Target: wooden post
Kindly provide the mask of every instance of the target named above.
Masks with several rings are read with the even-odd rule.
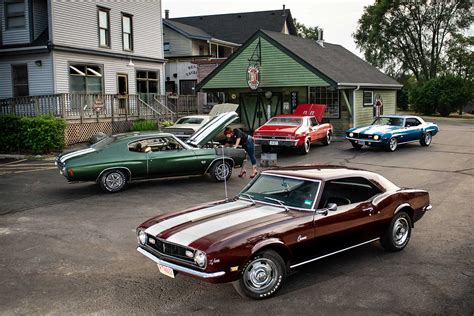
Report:
[[[35,114],[36,116],[40,115],[40,113],[39,100],[37,96],[34,97],[35,110]]]

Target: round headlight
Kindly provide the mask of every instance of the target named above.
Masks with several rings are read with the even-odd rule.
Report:
[[[197,250],[195,253],[194,258],[195,263],[201,268],[205,266],[207,262],[207,258],[205,253],[201,251]]]
[[[145,245],[147,241],[147,236],[145,232],[146,231],[140,230],[142,231],[139,231],[138,235],[138,239],[140,244]]]
[[[373,139],[376,140],[378,140],[380,137],[378,135],[374,135]]]
[[[351,132],[350,134],[349,132],[349,137],[353,137],[354,135],[355,134]]]

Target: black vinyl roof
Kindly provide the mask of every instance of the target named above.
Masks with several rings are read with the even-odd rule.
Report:
[[[284,10],[278,10],[251,12],[211,15],[174,18],[163,20],[172,23],[178,22],[181,25],[187,25],[195,28],[187,30],[191,33],[203,33],[208,34],[217,39],[239,44],[243,43],[257,31],[260,29],[278,32],[282,32],[286,21],[289,34],[297,34],[289,8]]]

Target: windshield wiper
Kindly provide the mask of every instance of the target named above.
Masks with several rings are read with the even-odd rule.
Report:
[[[290,209],[283,203],[284,202],[280,200],[275,198],[267,197],[263,197],[266,199],[277,202],[278,203],[283,207],[284,207],[287,212]]]
[[[247,193],[241,193],[239,194],[249,198],[251,201],[254,206],[256,203],[256,201],[255,201],[253,196]]]

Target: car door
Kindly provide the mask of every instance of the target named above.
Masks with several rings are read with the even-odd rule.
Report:
[[[186,175],[199,174],[200,168],[199,170],[200,165],[193,150],[186,147],[174,138],[170,136],[158,137],[147,142],[146,146],[151,148],[151,150],[147,152],[148,156],[148,172],[150,177],[161,177]]]
[[[421,122],[415,118],[406,118],[405,120],[404,137],[406,142],[411,141],[419,140],[421,137],[422,133]]]
[[[314,142],[323,138],[326,136],[324,128],[320,125],[315,117],[310,117],[309,120],[312,131],[311,140]]]
[[[314,218],[314,233],[316,252],[319,256],[340,250],[379,237],[379,232],[376,228],[376,214],[378,214],[378,208],[372,204],[372,199],[376,196],[381,193],[381,190],[367,179],[360,177],[348,177],[325,182],[318,206],[318,210],[323,210],[333,203],[337,205],[337,209],[333,211],[328,211],[326,215],[316,211]]]

